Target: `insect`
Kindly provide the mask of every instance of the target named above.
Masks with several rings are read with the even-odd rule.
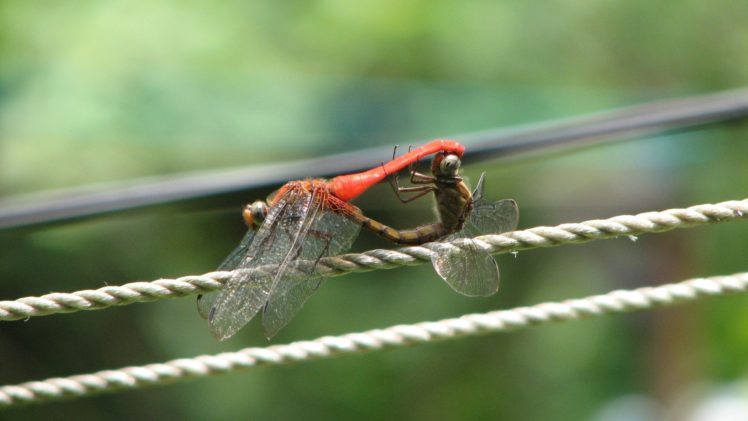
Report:
[[[349,202],[374,184],[427,156],[438,152],[447,151],[456,156],[463,155],[464,147],[455,141],[437,140],[413,150],[387,163],[364,172],[336,177],[330,181],[315,179],[288,182],[265,201],[257,201],[244,208],[243,216],[249,230],[238,246],[218,268],[235,271],[222,291],[209,293],[198,297],[198,310],[209,322],[212,333],[219,340],[228,339],[262,309],[264,334],[269,338],[285,326],[323,282],[323,277],[314,270],[321,258],[342,253],[350,248],[362,226],[380,233],[385,226],[365,217],[360,210]],[[383,231],[396,231],[390,228]]]
[[[411,167],[411,183],[417,185],[412,187],[400,187],[396,177],[390,180],[396,194],[403,204],[412,201],[432,192],[435,196],[438,222],[421,227],[425,238],[410,238],[403,236],[403,231],[396,231],[386,227],[382,229],[382,235],[394,242],[416,244],[432,241],[434,237],[444,240],[436,244],[431,262],[437,272],[455,291],[467,296],[486,296],[497,292],[499,284],[499,269],[495,259],[471,238],[479,235],[504,232],[514,230],[518,224],[519,212],[516,202],[511,199],[504,199],[491,203],[484,198],[485,181],[485,173],[481,174],[475,189],[472,194],[463,179],[459,176],[460,156],[443,150],[434,156],[431,166],[431,176],[416,172],[414,166]],[[453,245],[449,241],[461,239],[459,248]],[[407,199],[401,196],[405,193],[416,193]]]

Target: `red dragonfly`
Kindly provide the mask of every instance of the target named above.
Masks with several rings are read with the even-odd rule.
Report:
[[[401,241],[415,244],[433,240],[445,234],[424,234],[431,231],[420,227],[413,230],[396,231],[364,216],[350,201],[378,182],[429,155],[439,152],[448,152],[454,156],[462,156],[465,147],[452,140],[435,140],[368,171],[336,177],[329,181],[318,179],[288,182],[265,201],[257,201],[246,207],[242,215],[250,229],[239,245],[217,269],[222,270],[234,270],[235,274],[227,282],[223,290],[198,296],[199,314],[208,319],[212,333],[220,341],[232,336],[262,309],[264,334],[269,338],[276,334],[302,307],[305,302],[322,284],[323,278],[315,272],[316,263],[322,258],[343,253],[350,248],[362,226],[386,237],[394,232],[413,241]]]

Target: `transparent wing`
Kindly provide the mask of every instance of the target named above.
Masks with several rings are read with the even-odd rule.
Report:
[[[238,246],[233,250],[217,269],[219,271],[230,271],[235,269],[242,261],[245,257],[256,233],[256,230],[250,228],[245,235]],[[210,310],[221,291],[214,291],[209,293],[198,295],[197,300],[198,311],[201,317],[208,320]]]
[[[432,263],[436,271],[452,289],[461,294],[468,296],[488,296],[497,292],[499,285],[499,268],[494,258],[470,238],[475,234],[473,229],[467,226],[461,231],[446,237],[443,241],[461,240],[460,247],[440,242],[432,256]]]
[[[511,199],[505,199],[494,202],[489,202],[484,199],[484,187],[485,173],[483,173],[480,178],[473,194],[473,208],[467,220],[467,225],[472,227],[476,235],[491,234],[496,234],[513,230],[517,227],[519,219],[519,210],[516,202]]]
[[[312,203],[312,195],[302,189],[289,189],[279,201],[270,210],[264,222],[255,235],[245,255],[235,269],[236,273],[227,283],[225,287],[214,301],[208,315],[211,331],[217,339],[224,340],[230,337],[248,322],[266,304],[277,275],[282,275],[282,268],[278,267],[297,252],[298,246],[303,240],[303,231],[306,221],[306,216]]]
[[[257,231],[258,230],[250,228],[245,235],[238,246],[231,252],[217,268],[218,271],[228,271],[236,269],[247,255],[248,252]]]
[[[471,226],[478,235],[491,234],[497,234],[515,230],[518,224],[519,216],[519,212],[517,204],[513,199],[504,199],[491,203],[486,202],[480,203],[475,203],[472,211],[467,220],[467,225]]]
[[[514,230],[518,223],[519,213],[516,201],[507,199],[491,203],[484,199],[485,177],[485,172],[480,178],[473,194],[473,208],[463,229],[459,232],[446,237],[443,241],[461,240],[460,248],[447,244],[441,244],[435,249],[436,253],[432,257],[432,262],[438,274],[456,291],[467,296],[486,296],[491,295],[498,291],[500,276],[499,268],[494,258],[476,242],[470,238],[480,235]]]
[[[298,258],[291,263],[289,270],[285,271],[286,275],[279,277],[276,283],[263,313],[263,325],[265,336],[271,338],[290,321],[322,284],[324,280],[320,275],[314,273],[317,264],[321,258],[339,254],[348,250],[359,233],[360,224],[342,213],[336,212],[335,208],[346,208],[350,205],[326,194],[318,199],[324,205],[314,210],[314,214],[310,216],[308,229],[304,238],[304,243],[298,254]]]
[[[477,201],[484,200],[485,180],[485,172],[483,172],[479,178],[479,180],[472,194],[474,202],[475,201]]]

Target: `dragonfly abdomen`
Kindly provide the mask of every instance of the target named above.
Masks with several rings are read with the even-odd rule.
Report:
[[[362,216],[360,221],[363,227],[390,241],[400,244],[406,244],[415,245],[437,240],[447,234],[443,225],[439,222],[420,226],[414,229],[398,230],[366,217]]]

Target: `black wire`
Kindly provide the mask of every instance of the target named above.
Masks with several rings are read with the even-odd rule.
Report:
[[[359,171],[372,167],[372,156],[388,157],[393,149],[389,146],[354,151],[311,159],[234,169],[196,172],[70,189],[4,199],[0,201],[0,229],[57,223],[139,208],[178,203],[204,198],[214,198],[278,186],[289,180],[307,177],[321,177]],[[466,157],[471,163],[498,157],[507,158],[522,154],[544,152],[595,144],[636,137],[649,136],[675,130],[691,129],[698,126],[745,118],[748,114],[748,90],[740,89],[718,93],[639,105],[601,113],[535,125],[450,136],[466,145]]]

